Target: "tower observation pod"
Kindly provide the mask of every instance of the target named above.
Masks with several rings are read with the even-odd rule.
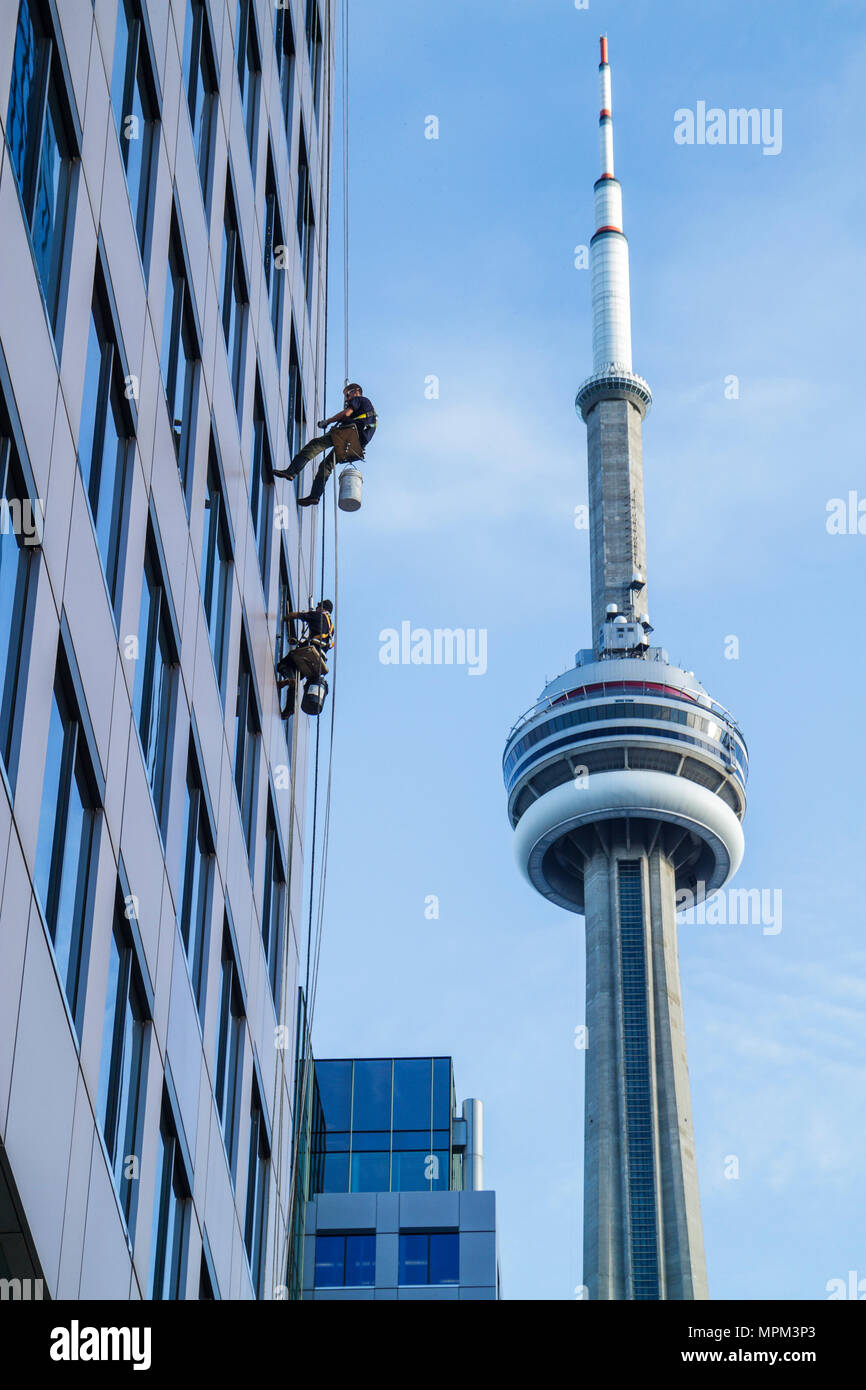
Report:
[[[641,438],[652,391],[632,370],[628,246],[623,229],[621,187],[614,175],[611,77],[605,38],[601,40],[600,178],[595,183],[595,233],[591,241],[593,373],[579,388],[575,405],[587,428],[593,647],[577,653],[574,667],[548,684],[537,702],[513,727],[506,742],[503,769],[518,866],[529,884],[553,904],[585,917],[587,997],[583,1278],[590,1300],[705,1300],[707,1289],[678,960],[676,913],[724,888],[743,860],[748,750],[735,720],[689,672],[671,664],[665,649],[650,645]]]

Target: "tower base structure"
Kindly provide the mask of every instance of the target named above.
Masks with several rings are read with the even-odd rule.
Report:
[[[674,864],[664,850],[633,842],[622,828],[610,827],[585,865],[587,996],[584,1209],[584,1280],[590,1300],[695,1300],[708,1298],[677,949]]]

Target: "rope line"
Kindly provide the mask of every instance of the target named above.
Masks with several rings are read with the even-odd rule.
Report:
[[[345,384],[349,383],[349,296],[350,290],[349,259],[349,19],[348,0],[343,0],[341,9],[343,57],[342,70],[343,140],[343,231],[344,253],[344,368]]]
[[[322,943],[326,894],[334,745],[338,653],[336,641],[332,653],[327,783],[325,791],[315,931],[313,927],[313,913],[319,817],[319,792],[321,725],[317,718],[313,782],[313,809],[311,839],[309,905],[305,950],[305,1010],[302,1056],[298,1057],[299,1083],[294,1092],[295,1105],[291,1173],[286,1222],[281,1224],[275,1213],[277,1255],[275,1269],[290,1274],[289,1260],[295,1252],[280,1246],[279,1233],[281,1228],[286,1248],[294,1237],[293,1216],[298,1189],[300,1160],[299,1138],[305,1124],[312,1066],[312,1035]],[[348,126],[348,0],[341,0],[343,54],[342,69],[343,88],[344,306],[344,355],[346,383],[349,369]],[[337,482],[335,478],[334,495],[334,586],[333,596],[335,629],[339,618]],[[320,157],[320,210],[324,205],[324,191],[331,188],[331,141],[329,137],[326,160]],[[326,508],[323,504],[320,567],[320,597],[325,594]],[[324,367],[323,400],[326,392],[328,369],[328,312],[324,316]],[[283,965],[284,981],[288,971],[288,936],[287,932]],[[291,880],[288,880],[286,916],[290,924]],[[326,52],[330,52],[331,25],[328,5]],[[292,797],[293,803],[295,762],[293,757]],[[319,251],[320,285],[322,277],[320,240]],[[290,833],[293,842],[294,821],[292,816]],[[282,1061],[283,1078],[285,1074],[285,1049]],[[297,690],[296,686],[295,717],[297,723]],[[281,1089],[281,1107],[285,1089],[284,1085]],[[317,351],[317,388],[319,379]],[[300,574],[300,541],[298,570]]]

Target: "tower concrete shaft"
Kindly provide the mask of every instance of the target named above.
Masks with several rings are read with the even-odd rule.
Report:
[[[591,591],[593,646],[598,658],[606,654],[605,636],[612,605],[634,625],[629,650],[641,640],[636,626],[647,612],[645,520],[642,449],[642,412],[628,398],[600,399],[586,417],[589,497]]]
[[[628,843],[629,836],[612,831],[585,864],[588,1049],[586,1053],[584,1220],[584,1280],[591,1300],[707,1299],[707,1290],[676,939],[674,864],[665,850]]]

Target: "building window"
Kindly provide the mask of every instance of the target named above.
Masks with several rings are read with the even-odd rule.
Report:
[[[253,422],[253,437],[250,485],[250,505],[263,588],[267,596],[268,587],[274,504],[274,489],[271,453],[261,390],[257,380]]]
[[[115,1185],[130,1238],[134,1239],[143,1122],[144,1118],[149,1034],[149,1016],[141,976],[124,910],[124,901],[118,889],[111,940],[97,1103],[97,1116],[104,1138]]]
[[[188,757],[183,841],[178,900],[178,923],[185,950],[199,1015],[203,1017],[206,989],[206,973],[215,844],[193,742],[191,737]]]
[[[315,236],[315,222],[310,171],[303,128],[299,134],[298,175],[297,227],[302,273],[309,312],[312,281],[313,259]]]
[[[310,65],[314,110],[318,116],[322,71],[322,28],[318,0],[307,0],[305,25]]]
[[[227,177],[223,229],[220,287],[221,299],[221,314],[233,393],[237,412],[240,417],[245,359],[244,353],[248,304],[248,296],[230,173]]]
[[[91,311],[78,445],[78,459],[85,487],[106,582],[115,618],[119,614],[126,532],[126,517],[131,471],[133,427],[124,387],[124,376],[101,275],[98,270]]]
[[[270,145],[268,149],[265,200],[265,222],[263,256],[265,281],[270,305],[270,311],[275,347],[278,359],[280,355],[285,278],[287,267],[287,249],[285,243],[276,182]]]
[[[277,822],[271,798],[269,794],[267,811],[263,892],[262,903],[261,932],[275,1012],[279,1015],[281,995],[281,969],[286,886]]]
[[[79,715],[69,694],[67,674],[57,669],[48,732],[34,881],[53,945],[55,958],[75,1025],[80,1035],[82,1021],[97,861],[99,807],[93,772]]]
[[[200,1266],[199,1292],[198,1297],[199,1301],[216,1301],[216,1296],[213,1279],[212,1279],[207,1260],[203,1248],[201,1257]]]
[[[75,155],[58,46],[49,28],[43,23],[41,7],[32,0],[21,0],[18,13],[6,131],[8,146],[29,232],[41,287],[53,332],[57,332],[67,231],[71,216],[72,163]]]
[[[148,532],[138,634],[138,649],[133,697],[133,708],[160,832],[165,839],[169,798],[175,687],[178,660],[169,612],[169,600],[152,532]]]
[[[245,1014],[239,974],[229,933],[226,926],[223,935],[220,996],[215,1075],[215,1095],[232,1181],[235,1179],[243,1064],[244,1024]]]
[[[188,509],[191,482],[199,356],[190,291],[178,228],[173,218],[168,263],[161,350],[161,370],[182,488]]]
[[[286,6],[277,6],[275,13],[275,47],[280,89],[280,99],[288,145],[291,151],[291,125],[296,54],[295,50],[294,35],[290,9]]]
[[[289,378],[289,394],[287,418],[288,437],[290,457],[294,457],[303,445],[306,431],[306,420],[301,369],[294,324],[292,322],[290,349]]]
[[[278,661],[290,650],[290,625],[284,621],[284,615],[294,609],[291,592],[291,585],[285,549],[281,546],[280,550],[279,573],[279,584],[277,618],[277,625],[275,639],[276,660]]]
[[[288,564],[285,551],[281,545],[280,550],[277,619],[275,642],[276,661],[279,662],[290,650],[290,625],[284,621],[284,615],[294,610]],[[283,691],[281,695],[281,712],[286,722],[285,730],[288,749],[291,756],[292,741],[289,735],[289,721],[292,706],[290,697]]]
[[[355,1287],[367,1287],[375,1285],[375,1252],[376,1238],[374,1233],[317,1235],[315,1251],[315,1274],[314,1283],[316,1288]]]
[[[230,624],[231,590],[233,555],[225,499],[214,439],[211,435],[204,513],[204,525],[201,570],[201,590],[211,649],[221,700],[224,695]]]
[[[118,17],[111,87],[111,99],[126,176],[139,246],[144,260],[148,243],[152,205],[154,158],[157,140],[157,109],[147,43],[139,7],[139,0],[120,0],[117,7]]]
[[[459,1234],[455,1232],[409,1233],[401,1232],[399,1236],[399,1284],[404,1285],[454,1285],[459,1283]]]
[[[320,1134],[314,1136],[315,1167],[312,1180],[320,1185],[313,1190],[350,1192],[450,1190],[460,1185],[452,1174],[451,1119],[454,1106],[452,1066],[449,1058],[328,1060],[316,1062],[315,1079],[324,1121]]]
[[[159,1133],[157,1160],[157,1186],[155,1195],[151,1250],[151,1283],[150,1296],[152,1300],[179,1300],[184,1298],[188,1240],[190,1221],[190,1192],[176,1131],[168,1106],[164,1104]]]
[[[212,161],[214,118],[218,88],[211,36],[205,6],[202,0],[188,0],[184,37],[183,70],[188,107],[202,193],[205,207],[209,207]]]
[[[261,68],[255,21],[253,0],[238,0],[236,49],[238,74],[247,140],[254,180],[255,176],[255,149],[258,97]]]
[[[252,669],[245,637],[242,636],[240,645],[235,734],[235,782],[245,842],[251,867],[254,854],[254,837],[256,816],[258,760],[260,737],[260,723]]]
[[[38,544],[41,538],[41,504],[28,496],[5,404],[0,396],[0,752],[10,783],[14,784],[20,743],[20,724],[23,708],[31,629],[31,611],[38,565]]]
[[[254,1287],[257,1298],[262,1298],[265,1268],[270,1149],[262,1104],[255,1078],[253,1084],[250,1123],[250,1137],[245,1222],[245,1245]]]

